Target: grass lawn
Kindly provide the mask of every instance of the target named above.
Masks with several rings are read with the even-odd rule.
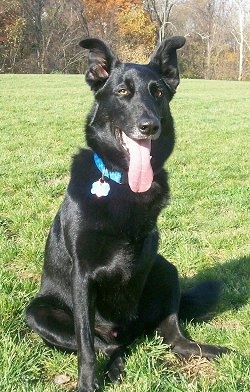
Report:
[[[161,238],[160,251],[179,268],[183,286],[189,286],[205,278],[220,278],[224,283],[223,295],[214,315],[206,322],[183,325],[187,333],[197,340],[224,345],[236,351],[212,363],[198,358],[183,363],[161,345],[158,337],[143,339],[132,347],[132,353],[127,362],[127,374],[121,386],[105,385],[104,392],[125,392],[187,392],[209,391],[216,392],[246,392],[250,390],[250,365],[249,354],[250,342],[249,319],[250,268],[249,251],[249,188],[250,84],[246,82],[183,80],[172,103],[172,110],[176,123],[177,141],[175,151],[167,164],[172,192],[171,204],[162,213],[159,219]],[[45,346],[40,338],[28,329],[23,320],[23,311],[30,298],[37,293],[43,260],[44,245],[49,227],[63,197],[67,184],[71,157],[84,142],[82,131],[84,120],[92,102],[92,97],[81,76],[47,75],[0,75],[0,133],[1,137],[0,150],[0,205],[0,390],[6,392],[49,392],[70,390],[76,381],[76,356],[60,353]],[[57,385],[57,375],[67,375],[64,385]],[[98,360],[100,373],[103,367],[103,357]]]

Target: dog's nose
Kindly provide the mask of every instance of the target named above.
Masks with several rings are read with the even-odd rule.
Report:
[[[140,126],[139,124],[139,128],[141,132],[141,133],[147,136],[153,135],[157,133],[160,127],[160,125],[158,121],[141,121]]]

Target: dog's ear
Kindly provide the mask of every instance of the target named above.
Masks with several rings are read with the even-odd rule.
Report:
[[[86,74],[86,81],[94,91],[96,91],[103,86],[103,85],[109,77],[110,74],[115,65],[118,65],[119,61],[117,57],[107,45],[101,40],[94,38],[89,38],[81,41],[79,44],[82,47],[89,50],[88,63],[88,68]]]
[[[185,44],[186,40],[183,36],[174,36],[163,41],[152,56],[149,65],[157,65],[160,69],[164,81],[170,88],[174,93],[179,83],[179,74],[176,50],[180,48]]]

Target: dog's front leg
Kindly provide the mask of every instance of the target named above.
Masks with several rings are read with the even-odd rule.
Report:
[[[78,392],[92,392],[98,390],[98,385],[95,373],[95,361],[94,338],[95,303],[95,295],[93,286],[93,282],[89,273],[83,270],[83,268],[79,262],[75,262],[72,273],[72,281],[74,318],[76,339],[77,340],[78,356]]]

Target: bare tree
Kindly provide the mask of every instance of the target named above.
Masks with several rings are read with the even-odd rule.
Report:
[[[228,44],[227,36],[229,8],[227,0],[187,0],[184,5],[186,12],[186,21],[182,23],[186,24],[186,34],[190,37],[191,45],[195,51],[200,53],[200,63],[203,69],[203,78],[210,79],[216,77],[216,66],[215,61],[218,60],[220,54]]]
[[[146,10],[150,13],[152,20],[157,23],[158,27],[158,38],[159,42],[163,42],[161,41],[165,38],[167,31],[168,30],[175,30],[173,23],[170,21],[170,17],[171,13],[173,7],[179,3],[180,3],[184,2],[181,0],[143,0],[144,5]]]
[[[78,42],[83,35],[88,35],[88,28],[84,12],[84,5],[82,0],[72,0],[69,2],[65,0],[21,0],[24,12],[27,22],[30,39],[36,52],[36,60],[37,64],[36,71],[43,73],[59,69],[65,72],[73,68],[80,60],[79,56],[80,48],[78,51]]]
[[[33,0],[25,1],[27,0],[22,0],[22,5],[24,12],[25,17],[30,20],[30,25],[29,23],[30,28],[32,26],[34,30],[34,43],[36,51],[37,59],[37,63],[38,69],[39,69],[43,72],[42,49],[42,42],[43,38],[42,29],[42,16],[44,8],[44,0]]]
[[[236,7],[237,13],[237,18],[238,22],[237,26],[235,26],[232,32],[233,35],[239,47],[239,51],[238,72],[238,80],[241,81],[243,77],[244,54],[245,50],[245,46],[247,46],[246,38],[245,37],[247,22],[247,17],[250,13],[250,6],[248,1],[246,0],[233,0],[234,3]]]

